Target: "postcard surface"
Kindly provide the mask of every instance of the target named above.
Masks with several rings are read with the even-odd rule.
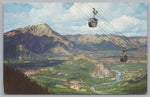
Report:
[[[73,94],[84,94],[88,95],[99,94],[147,94],[147,4],[143,3],[102,3],[98,2],[96,3],[92,2],[78,3],[74,2],[70,3],[56,3],[6,3],[4,6],[4,35],[3,33],[4,41],[4,94],[66,94],[68,95]]]

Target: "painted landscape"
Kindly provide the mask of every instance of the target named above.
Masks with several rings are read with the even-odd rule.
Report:
[[[147,36],[137,35],[132,36],[128,36],[123,34],[118,34],[114,33],[115,31],[111,33],[103,33],[99,30],[97,30],[97,33],[87,33],[63,34],[58,30],[51,27],[49,23],[42,23],[15,28],[5,32],[4,35],[4,93],[7,94],[69,94],[67,95],[74,94],[147,94]],[[128,56],[128,60],[125,62],[121,62],[120,59],[122,55],[122,47],[126,48],[127,50],[125,54]],[[91,29],[95,29],[96,28],[91,28],[86,26]],[[88,24],[88,21],[84,22]]]

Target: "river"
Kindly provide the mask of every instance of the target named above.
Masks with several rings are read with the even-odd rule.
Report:
[[[99,91],[95,91],[95,87],[101,86],[114,84],[120,82],[121,81],[121,77],[122,73],[121,72],[117,72],[116,75],[116,80],[113,82],[109,83],[105,83],[91,86],[90,88],[93,92],[100,93]]]

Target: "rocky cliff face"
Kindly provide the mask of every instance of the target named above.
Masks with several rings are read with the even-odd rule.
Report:
[[[96,67],[95,70],[91,75],[92,77],[97,78],[102,78],[111,76],[111,72],[105,67],[103,63],[99,63]]]

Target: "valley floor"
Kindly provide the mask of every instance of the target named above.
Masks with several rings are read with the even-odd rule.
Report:
[[[65,60],[63,60],[63,57],[52,57],[47,60],[38,61],[26,62],[19,63],[13,64],[5,64],[8,66],[12,67],[17,68],[23,72],[32,80],[37,82],[40,86],[45,87],[49,89],[49,91],[53,91],[56,94],[145,94],[147,90],[147,63],[146,59],[138,58],[132,58],[132,56],[128,56],[130,57],[127,63],[123,63],[119,62],[119,56],[113,57],[110,56],[112,55],[106,54],[109,52],[103,52],[105,56],[101,57],[101,55],[91,53],[91,54],[75,56],[72,57],[68,56],[68,59],[65,55]],[[118,82],[114,83],[117,80],[118,80],[116,76],[116,72],[120,72],[122,74],[121,75]],[[108,71],[104,73],[108,74],[107,76],[101,72],[104,72],[107,67]],[[97,85],[94,89],[93,91],[90,86],[94,86]],[[99,65],[97,64],[101,63],[104,65]],[[91,75],[95,73],[96,74],[95,76]],[[103,71],[101,71],[101,68],[103,68]],[[113,83],[114,84],[107,84],[109,83]]]

